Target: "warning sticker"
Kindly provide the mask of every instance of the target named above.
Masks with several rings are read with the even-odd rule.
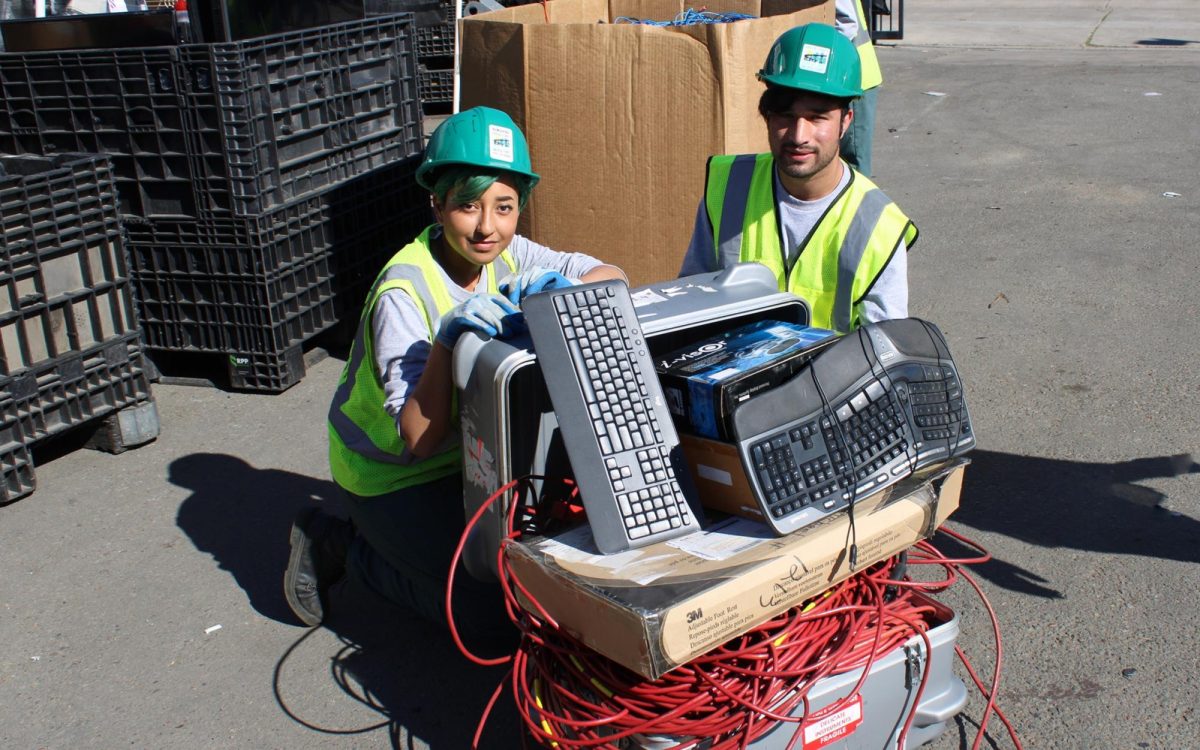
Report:
[[[814,713],[809,723],[804,726],[803,735],[803,750],[819,750],[853,733],[863,721],[861,695],[855,695],[848,703],[837,710],[830,712],[831,707]]]

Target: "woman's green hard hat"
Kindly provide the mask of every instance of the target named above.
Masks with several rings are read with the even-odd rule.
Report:
[[[772,46],[757,78],[771,85],[814,92],[837,98],[848,99],[859,98],[863,93],[861,82],[861,59],[853,43],[829,24],[812,23],[790,29],[782,34]]]
[[[499,110],[487,107],[476,107],[451,115],[435,129],[427,146],[425,157],[416,174],[417,182],[427,190],[433,190],[434,174],[441,167],[452,165],[476,166],[491,170],[507,171],[530,178],[532,187],[540,178],[532,169],[526,139],[509,115]]]

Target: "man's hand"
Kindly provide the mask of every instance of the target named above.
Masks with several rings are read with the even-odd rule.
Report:
[[[558,272],[549,269],[538,267],[534,267],[516,274],[508,276],[500,283],[499,288],[511,303],[518,304],[528,295],[551,289],[570,287],[576,283],[568,279]]]
[[[522,324],[521,314],[514,304],[503,296],[484,293],[478,293],[443,315],[439,321],[436,340],[452,351],[460,335],[468,331],[478,331],[490,337],[504,338],[518,332]]]

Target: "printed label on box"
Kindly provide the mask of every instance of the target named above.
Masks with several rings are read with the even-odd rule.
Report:
[[[817,712],[811,718],[812,723],[805,726],[803,732],[803,750],[819,750],[853,733],[863,721],[862,700],[861,695],[855,695],[848,704],[835,711],[830,712],[837,704]]]

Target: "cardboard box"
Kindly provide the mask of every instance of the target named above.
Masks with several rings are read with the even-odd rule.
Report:
[[[680,434],[680,443],[701,503],[706,508],[763,522],[763,515],[734,444],[708,439],[686,434]]]
[[[775,39],[789,28],[809,22],[834,23],[834,0],[727,0],[704,4],[708,10],[756,15],[755,20],[670,28],[613,22],[620,17],[667,20],[694,4],[675,0],[552,0],[475,15],[460,21],[461,109],[484,104],[508,112],[523,130],[531,146],[533,169],[543,177],[521,218],[520,233],[562,251],[582,251],[623,267],[635,286],[677,276],[704,187],[706,160],[713,154],[767,151],[766,129],[756,108],[763,86],[755,77]]]
[[[585,526],[554,538],[506,545],[506,558],[521,583],[559,625],[599,653],[652,680],[853,575],[848,562],[849,514],[840,512],[786,537],[774,537],[766,525],[733,516],[686,537],[615,555],[597,554]],[[958,506],[966,460],[958,459],[858,501],[854,513],[860,570],[929,537]]]
[[[732,440],[731,418],[735,407],[758,392],[778,386],[791,377],[836,335],[834,331],[781,321],[761,320],[699,341],[655,359],[655,366],[671,413],[681,431],[719,440]]]

